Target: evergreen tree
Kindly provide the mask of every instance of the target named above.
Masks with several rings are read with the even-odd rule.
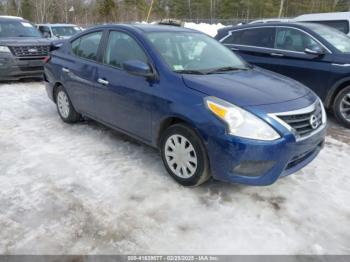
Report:
[[[98,12],[101,18],[106,22],[110,21],[112,18],[112,20],[116,20],[116,5],[114,1],[115,0],[102,0],[98,1]]]
[[[34,16],[33,15],[33,8],[32,4],[30,0],[22,0],[20,4],[21,8],[22,17],[30,21],[33,20]]]

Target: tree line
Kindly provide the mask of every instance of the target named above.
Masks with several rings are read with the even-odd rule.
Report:
[[[149,21],[158,20],[164,18],[170,18],[179,19],[187,21],[205,21],[210,22],[231,21],[246,21],[263,18],[284,17],[294,17],[298,15],[309,13],[322,12],[350,11],[350,0],[0,0],[0,15],[10,15],[21,16],[35,23],[74,23],[82,25],[87,25],[114,22],[124,22],[145,21],[149,17]]]

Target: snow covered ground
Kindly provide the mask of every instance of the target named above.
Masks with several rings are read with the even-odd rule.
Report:
[[[219,182],[210,182],[199,188],[184,188],[176,184],[167,174],[156,151],[93,122],[86,122],[75,125],[64,124],[58,117],[54,104],[47,98],[43,84],[35,83],[0,84],[0,253],[13,254],[121,254],[125,253],[184,254],[350,254],[350,174],[349,170],[350,156],[350,132],[331,122],[325,149],[315,161],[297,174],[287,177],[268,187],[251,187],[227,184]]]

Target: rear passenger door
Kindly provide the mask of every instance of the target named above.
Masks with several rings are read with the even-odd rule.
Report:
[[[88,115],[94,115],[95,113],[93,101],[94,87],[97,84],[96,79],[97,68],[100,57],[100,45],[103,33],[102,31],[95,31],[86,34],[72,41],[70,51],[71,55],[66,57],[66,59],[61,68],[66,88],[75,108],[78,112],[87,114]]]
[[[260,28],[251,28],[235,30],[232,31],[220,41],[233,51],[242,56],[242,58],[248,62],[258,66],[265,67],[269,66],[271,55],[271,51],[274,47],[276,30],[274,27],[264,27]]]

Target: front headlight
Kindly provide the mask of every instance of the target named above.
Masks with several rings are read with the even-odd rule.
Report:
[[[280,138],[280,135],[269,125],[266,122],[245,110],[241,108],[216,97],[206,97],[205,102],[209,110],[226,123],[227,123],[230,134],[235,136],[252,139],[258,140],[271,141]]]
[[[6,46],[0,46],[0,52],[5,53],[10,53],[11,52],[9,48]]]

